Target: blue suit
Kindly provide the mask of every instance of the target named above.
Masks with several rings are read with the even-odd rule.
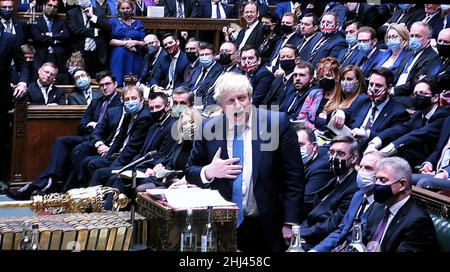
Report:
[[[161,49],[154,64],[153,65],[154,57],[147,54],[144,55],[143,60],[142,70],[139,81],[144,84],[148,83],[149,86],[155,85],[161,86],[164,84],[165,76],[162,72],[156,73],[157,68],[161,70],[168,71],[170,63],[168,62],[167,51],[161,48]],[[162,63],[160,67],[158,67],[158,63]]]
[[[66,104],[65,98],[64,95],[64,90],[60,89],[54,85],[53,84],[49,85],[50,90],[48,92],[48,99],[46,103],[45,100],[40,88],[36,81],[34,82],[29,85],[27,95],[28,93],[28,101],[31,105],[32,104],[42,105],[55,103],[58,104]]]
[[[278,76],[274,78],[268,91],[262,102],[260,104],[269,106],[274,105],[280,105],[285,98],[287,93],[295,92],[295,88],[293,84],[292,79],[287,81],[285,86],[283,83],[283,76]],[[256,106],[260,106],[259,105],[254,103],[254,100],[253,102]]]
[[[300,94],[300,92],[294,88],[290,89],[287,90],[286,96],[282,101],[280,107],[280,111],[282,111],[286,113],[290,118],[290,119],[295,120],[297,117],[305,100],[308,96],[312,90],[319,88],[317,85],[311,85],[307,90],[303,89]]]
[[[293,12],[295,11],[291,9],[291,2],[289,1],[284,1],[276,4],[275,10],[275,14],[276,14],[279,20],[281,20],[283,16],[284,13],[289,12]]]
[[[336,32],[336,33],[330,36],[323,45],[319,48],[313,56],[312,54],[314,45],[313,43],[311,47],[310,45],[310,50],[307,59],[311,64],[315,67],[315,66],[321,58],[331,56],[336,58],[338,56],[339,52],[339,51],[348,46],[344,36],[341,32]]]
[[[404,106],[394,100],[391,97],[377,117],[375,121],[371,126],[369,140],[377,136],[377,134],[401,123],[406,122],[409,118],[409,114],[405,110]],[[362,94],[357,99],[350,108],[346,110],[346,114],[350,114],[348,123],[350,128],[359,128],[362,126],[365,119],[368,113],[371,109],[373,105],[372,102],[366,95]]]
[[[192,75],[190,80],[187,84],[188,87],[194,92],[195,96],[199,97],[203,97],[203,96],[209,88],[216,80],[223,70],[222,66],[217,62],[213,62],[212,67],[210,67],[208,72],[204,78],[196,84],[197,80],[201,77],[203,69],[204,68],[200,65],[192,70]],[[185,82],[183,85],[186,84]]]
[[[323,240],[317,245],[313,249],[319,252],[329,252],[337,246],[345,242],[351,242],[351,228],[352,230],[354,220],[361,206],[362,202],[364,198],[364,192],[360,190],[355,193],[352,198],[349,207],[337,229],[331,233]],[[366,223],[367,217],[368,209],[361,218],[361,225],[364,229]]]
[[[447,117],[444,122],[440,134],[438,142],[434,151],[426,160],[426,161],[431,163],[435,169],[437,166],[438,160],[439,160],[444,148],[448,141],[450,134],[450,117]]]
[[[409,58],[411,57],[412,53],[409,49],[406,49],[402,50],[397,58],[392,65],[392,66],[386,68],[390,69],[394,74],[396,80],[402,71],[403,67],[404,66],[401,66],[402,63],[404,58],[410,59]],[[376,67],[380,67],[381,66],[389,59],[392,54],[392,50],[388,49],[384,51],[384,52],[377,56],[378,63],[377,61]]]
[[[422,122],[422,112],[418,111],[413,114],[410,120],[381,132],[377,135],[382,141],[384,146],[392,142],[399,153],[399,156],[404,158],[413,166],[420,164],[426,159],[428,155],[432,153],[436,146],[444,120],[449,114],[448,110],[443,108],[437,108],[436,112],[435,112],[424,126]]]
[[[286,249],[281,232],[283,224],[287,222],[298,223],[301,212],[301,204],[303,199],[304,185],[303,167],[300,158],[300,154],[295,134],[285,114],[253,108],[252,117],[252,137],[257,138],[252,141],[252,172],[253,192],[259,213],[260,224],[263,230],[264,236],[260,239],[265,239],[273,251],[282,251]],[[201,168],[210,163],[219,147],[221,148],[220,159],[228,159],[226,138],[227,122],[224,114],[204,121],[202,127],[207,127],[213,130],[221,139],[208,140],[203,136],[194,142],[193,148],[189,158],[186,170],[186,180],[200,187],[204,186],[200,176]],[[261,137],[269,136],[263,132],[271,126],[273,122],[279,122],[279,138],[279,145],[275,146],[273,151],[263,151],[263,145],[269,143]],[[232,186],[233,180],[216,178],[210,183],[210,188],[218,191],[227,200],[232,200]]]
[[[306,42],[305,41],[305,39],[302,40],[297,48],[299,52],[299,56],[302,60],[306,61],[308,58],[314,45],[319,41],[322,36],[323,35],[319,32],[318,32],[314,34],[314,36],[307,41]],[[304,42],[306,43],[304,46],[303,45]],[[302,48],[301,47],[302,45],[303,47]]]
[[[264,66],[260,66],[256,71],[252,71],[247,77],[248,77],[253,88],[252,102],[255,106],[259,106],[263,101],[267,94],[274,79],[274,77],[272,73]]]

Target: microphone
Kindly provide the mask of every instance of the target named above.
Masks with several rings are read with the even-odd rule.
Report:
[[[119,174],[127,170],[132,167],[135,167],[147,160],[153,160],[154,156],[156,156],[158,152],[159,151],[154,150],[149,152],[140,158],[134,161],[133,161],[127,165],[118,170],[115,174]]]

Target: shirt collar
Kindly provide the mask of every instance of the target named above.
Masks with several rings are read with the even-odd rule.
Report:
[[[395,216],[398,212],[404,205],[409,199],[410,197],[408,194],[408,196],[396,203],[389,207],[388,208],[391,214],[391,215]]]
[[[431,110],[425,115],[425,117],[427,120],[431,120],[430,119],[434,114],[438,107],[438,106],[436,103]]]

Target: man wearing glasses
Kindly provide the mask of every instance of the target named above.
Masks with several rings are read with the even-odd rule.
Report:
[[[120,97],[115,91],[117,85],[115,81],[115,77],[110,73],[106,72],[100,72],[97,78],[100,87],[101,97],[94,99],[87,108],[80,122],[79,129],[79,135],[75,136],[63,136],[56,139],[53,144],[50,159],[46,169],[42,172],[37,179],[14,192],[9,190],[6,192],[8,196],[14,199],[19,200],[29,199],[33,193],[38,194],[47,194],[55,191],[56,180],[65,180],[69,175],[71,167],[70,168],[71,151],[78,145],[89,140],[89,136],[106,115],[107,109],[115,107],[121,106]],[[99,145],[101,145],[105,146],[105,143]],[[79,73],[75,73],[77,76]]]
[[[416,83],[413,94],[411,97],[415,111],[410,120],[385,130],[377,134],[377,136],[370,141],[367,150],[379,149],[386,156],[392,156],[396,154],[409,162],[411,166],[420,165],[433,151],[436,146],[444,120],[449,114],[447,110],[438,106],[440,89],[436,86],[435,81],[424,78]]]

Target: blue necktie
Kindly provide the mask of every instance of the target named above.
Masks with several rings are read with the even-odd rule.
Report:
[[[237,220],[237,227],[239,227],[243,220],[242,197],[242,171],[233,182],[232,200],[239,208]],[[242,135],[242,130],[240,126],[236,126],[234,129],[233,150],[232,148],[234,158],[240,158],[239,164],[243,166],[244,158],[244,152],[243,154],[244,149]]]
[[[215,3],[216,7],[216,15],[217,19],[220,19],[221,17],[219,5],[219,3]]]

